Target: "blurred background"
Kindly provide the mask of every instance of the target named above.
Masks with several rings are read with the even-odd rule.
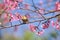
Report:
[[[45,32],[41,35],[37,35],[36,33],[32,32],[31,31],[29,27],[29,24],[26,24],[22,25],[18,26],[18,27],[17,31],[14,31],[14,27],[8,28],[0,29],[0,40],[60,40],[60,30],[57,30],[50,25],[51,26],[43,31]],[[39,8],[43,8],[47,11],[56,9],[55,8],[55,3],[60,0],[34,0],[35,5]],[[17,9],[15,10],[11,10],[10,12],[14,14],[14,13],[19,12],[17,13],[21,13],[21,15],[26,15],[24,14],[29,13],[31,17],[32,15],[32,17],[35,16],[39,16],[37,14],[33,14],[35,13],[27,10],[21,10]],[[23,5],[24,3],[25,4],[28,3],[29,5],[33,5],[32,2],[32,0],[23,0],[23,3],[22,5],[22,2],[21,5],[19,7],[21,6],[23,9]],[[54,13],[56,14],[52,13],[54,14],[50,14],[46,15],[48,17],[53,16],[57,14],[57,12]],[[19,24],[19,21],[15,21],[11,23],[13,24],[11,25]],[[38,18],[32,18],[30,19],[29,20],[29,21],[38,20]],[[31,23],[31,24],[38,25],[38,22],[33,22],[35,23]],[[34,6],[30,6],[31,11],[32,10],[36,10],[32,7]],[[57,18],[53,18],[55,19],[50,19],[56,21]],[[3,3],[3,0],[0,0],[0,3]],[[9,25],[9,24],[8,23],[8,25]],[[40,25],[41,27],[41,24]],[[39,26],[39,28],[40,28],[40,27]]]

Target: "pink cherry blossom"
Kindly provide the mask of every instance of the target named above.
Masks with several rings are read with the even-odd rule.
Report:
[[[36,33],[38,35],[42,35],[44,32],[44,30],[42,30]]]
[[[15,18],[13,14],[11,12],[9,15],[11,19],[11,21],[15,20]]]
[[[60,30],[60,25],[56,25],[56,29],[59,30]]]
[[[30,18],[30,14],[28,14],[24,15],[28,18]]]
[[[4,18],[3,24],[5,24],[9,22],[9,19],[8,18]]]
[[[29,9],[29,4],[23,4],[25,5],[25,9]]]
[[[17,20],[18,20],[22,19],[22,15],[19,14],[21,13],[15,13]]]
[[[42,27],[44,29],[48,28],[49,26],[47,24],[43,24]]]
[[[55,22],[53,21],[51,21],[52,27],[56,26],[55,25]]]
[[[10,10],[14,10],[17,6],[19,4],[15,1],[10,0],[6,0],[5,3],[5,4]]]
[[[0,9],[5,9],[5,4],[1,4],[0,2]]]
[[[60,10],[60,3],[58,2],[56,2],[56,10]]]
[[[12,11],[13,10],[18,6],[18,3],[16,2],[14,2],[11,7]]]
[[[10,0],[4,0],[4,3],[9,3]]]
[[[30,25],[30,30],[33,32],[35,32],[37,28],[33,25]]]
[[[8,14],[6,12],[3,16],[5,17],[3,18],[7,18],[8,16]]]

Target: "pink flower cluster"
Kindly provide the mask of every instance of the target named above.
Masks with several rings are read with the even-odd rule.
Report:
[[[49,22],[51,21],[49,20],[43,24],[42,25],[42,30],[40,30],[39,29],[37,26],[31,25],[30,24],[30,29],[32,32],[36,32],[36,34],[41,35],[43,34],[45,29],[49,28],[50,22],[52,25],[52,27],[58,29],[56,30],[60,30],[60,25],[58,21],[54,22],[54,21]],[[39,31],[37,31],[38,29]]]
[[[56,10],[60,10],[60,2],[56,2]]]
[[[52,23],[52,27],[57,28],[55,29],[60,30],[60,26],[59,21],[53,22],[55,21],[50,22]]]
[[[4,3],[7,8],[7,10],[14,10],[18,5],[18,4],[17,0],[4,0]]]
[[[31,25],[30,24],[30,29],[31,31],[36,33],[38,35],[42,35],[44,32],[44,30],[41,30],[39,31],[37,26]]]

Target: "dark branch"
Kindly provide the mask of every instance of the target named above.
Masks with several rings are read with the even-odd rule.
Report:
[[[9,28],[17,26],[24,25],[23,23],[20,24],[8,27],[6,27],[0,28],[0,29]],[[30,22],[26,23],[28,24],[36,22],[40,22],[46,20],[45,18],[44,20],[37,20]],[[46,19],[49,19],[56,18],[58,16],[60,16],[60,14],[57,15]]]

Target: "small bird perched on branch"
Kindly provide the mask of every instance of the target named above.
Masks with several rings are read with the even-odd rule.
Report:
[[[26,16],[22,16],[22,18],[23,24],[29,23],[28,22],[28,20]]]

